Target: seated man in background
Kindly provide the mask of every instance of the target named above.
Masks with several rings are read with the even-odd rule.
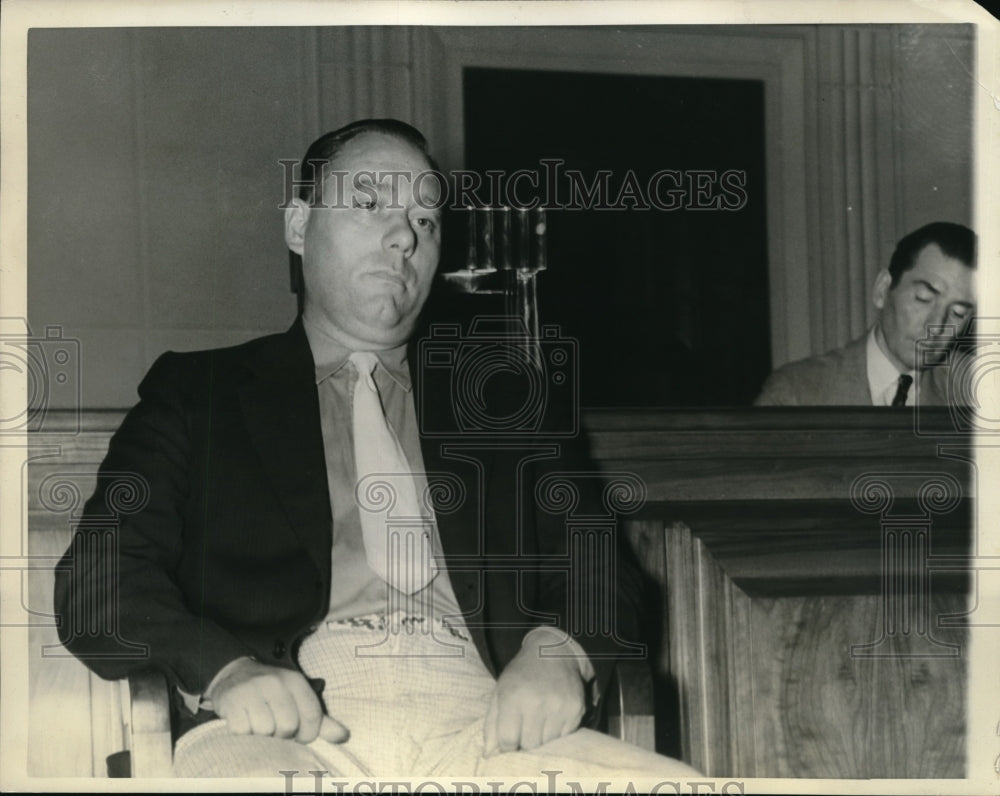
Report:
[[[275,776],[281,771],[323,771],[342,776],[532,775],[552,768],[579,775],[687,776],[697,773],[683,764],[579,727],[606,689],[614,657],[638,632],[637,577],[596,545],[586,573],[565,570],[571,537],[564,514],[543,511],[533,485],[545,474],[578,473],[584,452],[578,439],[546,440],[544,429],[521,443],[446,433],[456,395],[417,389],[423,364],[407,346],[431,286],[440,255],[439,181],[416,177],[433,169],[421,133],[396,120],[363,120],[319,138],[305,155],[299,196],[290,201],[285,214],[286,245],[302,257],[303,310],[289,330],[232,348],[161,356],[139,386],[140,399],[112,439],[84,519],[116,517],[114,477],[132,473],[144,482],[149,499],[98,535],[81,527],[57,572],[56,603],[62,643],[102,677],[117,678],[150,665],[169,677],[182,725],[173,766],[179,776]],[[592,628],[572,612],[588,605],[614,606]],[[389,537],[388,510],[405,520]],[[117,568],[108,571],[105,553],[117,548]]]
[[[899,240],[888,268],[880,270],[873,285],[872,300],[879,313],[875,324],[867,333],[842,348],[780,367],[767,378],[755,405],[862,405],[885,406],[939,405],[949,403],[945,369],[926,366],[940,364],[948,357],[948,344],[933,347],[933,361],[917,362],[917,342],[939,335],[951,334],[941,340],[954,340],[969,321],[975,309],[974,273],[976,254],[975,234],[963,225],[936,221],[920,228]]]

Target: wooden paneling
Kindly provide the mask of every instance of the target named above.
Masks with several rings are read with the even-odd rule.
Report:
[[[655,726],[656,749],[662,753],[677,757],[681,757],[681,717],[679,711],[679,693],[670,655],[670,628],[665,609],[667,602],[667,567],[662,520],[632,520],[624,523],[623,528],[635,557],[645,576],[644,599],[647,611],[644,617],[648,660],[653,674],[653,701],[657,718]]]
[[[596,461],[608,469],[629,470],[643,479],[651,499],[646,512],[624,526],[653,586],[649,594],[667,597],[650,621],[658,655],[657,686],[673,695],[658,695],[659,722],[676,720],[680,743],[660,750],[675,752],[711,776],[754,777],[896,778],[964,776],[968,629],[941,621],[965,612],[970,579],[960,571],[930,573],[950,555],[970,555],[974,485],[968,447],[953,440],[947,410],[921,415],[921,434],[914,433],[913,415],[868,410],[802,410],[782,411],[589,412],[586,417]],[[850,489],[859,478],[876,474],[896,496],[880,515]],[[931,512],[919,495],[922,485],[943,475],[955,478],[946,491],[958,501],[951,511]],[[954,459],[938,456],[945,441]],[[887,572],[897,578],[887,587],[882,578]]]
[[[936,657],[920,652],[915,634],[891,636],[888,653],[897,657],[862,657],[851,649],[879,637],[882,605],[878,595],[760,599],[753,599],[750,634],[753,642],[753,730],[758,742],[757,776],[895,778],[964,776],[966,665],[964,657]],[[932,616],[962,610],[964,597],[946,593],[935,597]],[[964,656],[968,650],[966,632],[959,629],[934,629],[935,637],[958,644]]]
[[[967,442],[952,436],[954,429],[948,409],[920,410],[918,430],[913,414],[866,407],[720,410],[589,410],[584,417],[595,461],[605,470],[633,472],[645,485],[648,503],[639,516],[684,519],[738,586],[752,594],[800,593],[806,587],[820,593],[877,592],[882,588],[882,518],[859,509],[861,478],[875,476],[892,494],[891,514],[926,518],[930,551],[937,563],[968,553],[971,543],[972,509],[976,486]],[[921,489],[931,480],[943,481],[957,502],[946,510],[933,510],[920,504]],[[934,576],[936,586],[964,592],[968,584],[967,572],[941,569]]]
[[[753,704],[744,698],[750,690],[748,678],[750,670],[745,657],[749,649],[748,599],[727,577],[705,548],[681,522],[667,528],[665,543],[668,595],[668,623],[671,634],[670,663],[679,686],[683,758],[710,776],[736,774],[751,776],[754,757],[751,737],[733,730],[746,726],[752,715]]]
[[[863,656],[863,646],[880,638],[883,604],[881,595],[751,597],[735,586],[704,545],[681,523],[664,528],[669,590],[670,662],[680,693],[682,756],[710,776],[747,777],[899,778],[964,776],[964,757],[967,633],[962,629],[932,629],[935,640],[956,645],[960,655],[949,656],[950,647],[931,647],[916,633],[890,634],[878,657]],[[932,618],[963,610],[963,595],[945,594],[933,598]]]

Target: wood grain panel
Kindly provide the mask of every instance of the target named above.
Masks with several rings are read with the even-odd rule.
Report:
[[[864,658],[851,654],[851,647],[877,638],[881,598],[873,596],[754,599],[752,608],[754,709],[758,756],[757,776],[867,778],[964,777],[965,662],[963,658],[905,657],[917,647],[912,638],[896,636],[892,644],[896,658]],[[935,600],[935,614],[962,609],[963,598],[948,594]],[[964,646],[963,631],[940,629],[934,635]]]
[[[863,778],[956,777],[964,776],[965,630],[939,627],[932,620],[930,634],[941,646],[931,644],[917,632],[888,634],[877,651],[885,657],[865,657],[861,648],[883,637],[883,601],[880,595],[748,597],[732,580],[692,531],[679,522],[665,527],[671,636],[670,663],[680,691],[682,757],[711,776]],[[931,618],[962,611],[966,599],[962,594],[933,595]],[[961,654],[952,658],[944,644],[956,644]]]

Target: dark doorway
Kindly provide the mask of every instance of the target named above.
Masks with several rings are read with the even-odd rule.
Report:
[[[466,167],[482,174],[526,169],[540,174],[539,198],[548,205],[549,269],[539,277],[540,316],[543,322],[559,324],[563,335],[579,340],[581,401],[584,406],[697,406],[750,404],[770,368],[764,157],[764,86],[756,81],[469,68],[464,73]],[[529,182],[521,181],[520,198],[533,194]],[[478,194],[491,204],[489,180]],[[559,167],[542,165],[544,160],[559,160]]]

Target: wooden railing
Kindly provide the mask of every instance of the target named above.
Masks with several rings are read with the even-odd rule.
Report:
[[[968,439],[948,433],[952,426],[947,409],[924,411],[919,435],[914,432],[914,414],[864,408],[754,409],[733,410],[591,411],[586,416],[593,456],[603,469],[632,471],[647,485],[646,516],[686,523],[739,587],[754,593],[795,594],[881,591],[880,518],[857,508],[880,480],[893,493],[892,515],[922,516],[919,494],[939,483],[956,504],[946,513],[931,512],[931,552],[939,565],[935,582],[961,592],[967,585],[967,574],[943,567],[948,557],[965,555],[970,546],[971,504],[975,487]]]

